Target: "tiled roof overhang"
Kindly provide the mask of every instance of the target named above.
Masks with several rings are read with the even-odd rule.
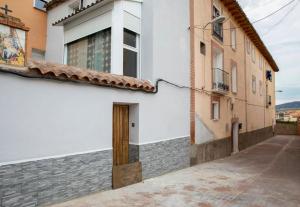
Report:
[[[90,10],[92,7],[92,10],[96,9],[102,6],[106,3],[112,0],[97,0],[97,1],[88,5],[87,6],[80,9],[76,11],[75,11],[67,16],[63,18],[58,20],[51,25],[56,26],[61,26],[65,23],[69,22],[70,21],[74,18],[84,15],[86,13],[92,11]]]
[[[221,0],[221,1],[238,23],[239,25],[245,32],[251,40],[256,46],[267,60],[274,71],[278,73],[279,69],[275,61],[265,45],[261,39],[257,32],[239,4],[236,0]]]
[[[94,85],[124,89],[135,91],[141,91],[151,93],[155,91],[155,88],[149,81],[136,79],[136,78],[118,75],[107,73],[99,72],[91,70],[78,68],[76,67],[70,66],[39,61],[29,61],[27,67],[16,67],[5,65],[0,65],[0,71],[4,72],[11,73],[25,77],[32,78],[52,79],[57,80],[64,81],[68,81],[80,83],[85,83]]]

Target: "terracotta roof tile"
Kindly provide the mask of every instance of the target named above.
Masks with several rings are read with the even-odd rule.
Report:
[[[5,68],[0,66],[0,70],[6,70],[5,72],[11,72],[20,75],[28,77],[34,77],[41,78],[54,79],[66,81],[70,81],[83,83],[87,83],[95,85],[125,89],[137,91],[154,92],[155,88],[149,81],[136,79],[136,78],[118,75],[107,73],[95,71],[87,69],[83,69],[71,66],[46,62],[32,60],[28,63],[27,67],[23,68],[5,66]]]

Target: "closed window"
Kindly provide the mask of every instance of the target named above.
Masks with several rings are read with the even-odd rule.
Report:
[[[233,93],[237,93],[237,89],[238,91],[237,86],[237,68],[236,64],[232,64],[232,73],[231,77],[232,81],[232,91]]]
[[[230,32],[231,30],[231,48],[234,50],[236,50],[236,29],[235,28],[231,28]]]
[[[34,8],[41,10],[46,11],[45,4],[46,6],[47,1],[43,0],[34,0]]]
[[[256,91],[256,78],[253,74],[252,79],[252,91],[255,95]]]
[[[251,53],[252,61],[255,62],[256,60],[256,49],[254,45],[251,45]]]
[[[259,92],[260,96],[263,96],[263,82],[261,81],[259,81]]]
[[[130,30],[124,29],[124,39],[123,58],[123,75],[137,78],[138,74],[139,53],[138,40],[138,35]]]
[[[110,72],[111,66],[111,28],[104,30],[81,39],[71,43],[67,44],[67,64],[70,65],[82,68],[85,68],[102,72]]]
[[[220,119],[220,105],[219,101],[212,101],[212,119],[216,121]]]
[[[259,56],[259,68],[262,69],[263,67],[263,58],[260,54]]]
[[[248,54],[250,54],[251,49],[250,42],[250,41],[247,37],[246,39],[246,49]]]

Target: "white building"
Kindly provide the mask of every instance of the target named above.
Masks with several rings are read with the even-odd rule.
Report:
[[[142,178],[149,178],[189,166],[190,128],[189,124],[190,108],[190,90],[176,87],[165,82],[158,83],[157,93],[151,88],[143,87],[151,84],[144,80],[149,80],[155,87],[157,79],[163,79],[179,85],[190,86],[190,61],[189,0],[105,0],[95,1],[53,0],[48,3],[48,26],[46,60],[55,64],[34,62],[22,71],[1,65],[0,82],[0,128],[1,134],[0,157],[0,172],[8,176],[6,185],[11,189],[16,185],[20,185],[19,197],[11,197],[11,202],[15,205],[26,202],[34,202],[38,205],[61,201],[112,187],[112,169],[116,166],[139,161],[142,167]],[[56,63],[73,65],[80,68],[65,67]],[[95,70],[99,72],[108,72],[97,76]],[[118,138],[123,144],[112,142]],[[102,84],[94,84],[98,80]],[[124,74],[133,78],[123,77]],[[113,87],[101,87],[104,85]],[[126,88],[122,90],[117,87]]]

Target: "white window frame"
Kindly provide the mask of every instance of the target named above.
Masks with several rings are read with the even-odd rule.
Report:
[[[262,69],[263,67],[263,59],[262,55],[259,55],[259,68]]]
[[[45,11],[46,13],[46,8],[41,9],[41,8],[36,7],[36,1],[39,1],[37,0],[33,0],[33,6],[36,10],[37,9],[41,11]],[[40,1],[41,1],[42,0],[40,0]]]
[[[136,36],[136,48],[125,44],[123,40],[123,49],[126,49],[137,53],[137,78],[139,79],[141,78],[140,63],[141,63],[140,56],[140,35],[135,32]],[[126,29],[125,27],[124,29]]]
[[[236,41],[237,37],[237,33],[236,28],[231,28],[230,32],[231,40],[231,48],[235,51],[237,48],[237,42]]]
[[[216,121],[220,120],[220,102],[218,101],[212,101],[212,118],[215,122]],[[214,110],[217,109],[217,111]]]
[[[256,48],[252,43],[251,46],[251,54],[252,62],[255,63],[256,61]]]
[[[251,51],[250,41],[246,36],[246,49],[249,56]]]

